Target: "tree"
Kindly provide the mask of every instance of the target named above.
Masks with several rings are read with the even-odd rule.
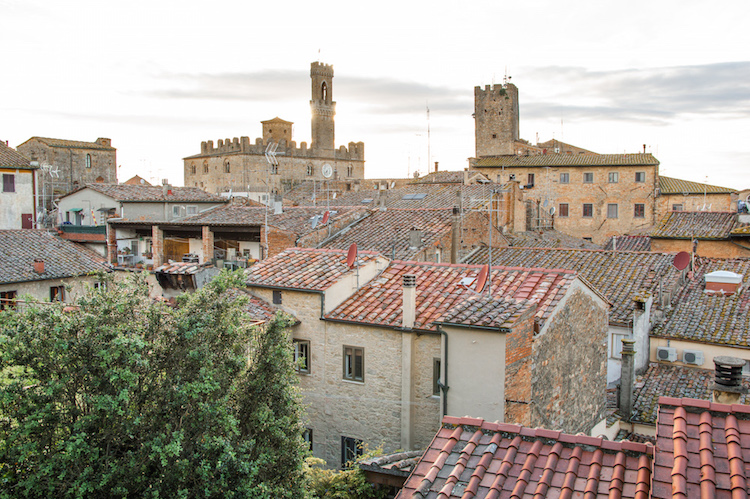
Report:
[[[137,275],[125,283],[108,282],[106,287],[91,290],[72,307],[47,303],[33,303],[21,310],[1,312],[0,365],[4,377],[0,391],[0,497],[304,497],[302,467],[305,453],[301,436],[300,407],[289,339],[284,319],[278,317],[265,327],[252,327],[236,294],[226,293],[229,288],[243,286],[241,273],[224,273],[198,292],[180,297],[175,308],[149,299],[145,278]]]

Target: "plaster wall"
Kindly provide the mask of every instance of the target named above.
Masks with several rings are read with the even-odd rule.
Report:
[[[14,175],[14,180],[15,188],[14,192],[3,192],[0,188],[0,229],[6,230],[13,229],[22,229],[22,215],[27,214],[32,216],[32,226],[35,227],[36,220],[33,220],[35,212],[34,201],[34,177],[37,173],[33,170],[23,170],[19,169],[1,168],[0,175],[6,174]]]

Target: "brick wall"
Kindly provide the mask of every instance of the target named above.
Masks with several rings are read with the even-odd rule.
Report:
[[[516,327],[506,334],[506,350],[505,361],[506,365],[505,378],[505,422],[524,425],[531,424],[531,411],[532,387],[531,382],[532,358],[532,339],[534,331],[534,314],[536,307],[528,312],[525,317],[519,320]]]

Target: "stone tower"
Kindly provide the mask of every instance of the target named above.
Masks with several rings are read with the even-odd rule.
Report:
[[[311,103],[312,125],[311,123],[312,139],[311,148],[317,152],[331,152],[335,149],[334,142],[335,129],[334,125],[335,105],[332,98],[333,88],[332,84],[333,76],[333,66],[314,61],[311,65],[312,97]]]
[[[483,90],[480,86],[475,87],[475,139],[476,157],[515,154],[515,143],[519,138],[519,117],[518,90],[516,86],[510,83],[500,85],[487,85]]]

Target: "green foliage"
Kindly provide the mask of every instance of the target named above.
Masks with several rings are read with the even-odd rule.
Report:
[[[366,481],[365,474],[359,467],[357,463],[351,463],[346,470],[337,470],[325,469],[326,464],[324,460],[312,457],[308,457],[305,462],[305,473],[308,484],[308,489],[313,499],[385,499],[388,495],[387,489],[373,484]],[[359,459],[364,459],[382,454],[382,446],[372,450],[365,448],[363,454]]]
[[[77,302],[78,310],[65,312],[58,304],[33,304],[22,311],[0,312],[0,378],[0,497],[256,497],[291,498],[304,497],[303,450],[296,379],[285,320],[278,318],[264,328],[251,327],[242,310],[243,301],[226,290],[243,286],[241,273],[224,273],[198,292],[180,297],[176,309],[149,299],[144,277],[136,276],[127,283],[108,282],[106,289],[92,290]]]

